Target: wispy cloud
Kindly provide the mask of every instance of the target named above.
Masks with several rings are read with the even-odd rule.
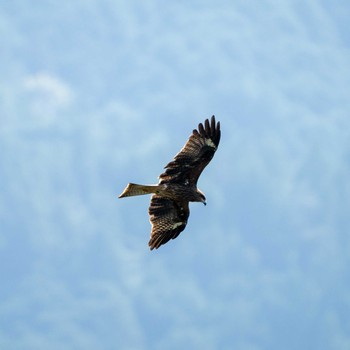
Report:
[[[5,26],[9,26],[16,41],[6,40],[7,78],[0,82],[2,94],[0,178],[1,272],[4,278],[0,294],[0,343],[12,348],[41,349],[70,348],[167,349],[190,348],[282,349],[307,348],[346,350],[349,340],[347,308],[349,257],[348,250],[349,164],[350,58],[344,42],[344,26],[339,26],[340,12],[318,0],[301,3],[287,0],[277,3],[272,0],[215,4],[167,3],[160,8],[156,2],[137,4],[111,1],[69,4],[56,7],[48,2],[39,7],[2,6]],[[148,197],[117,200],[118,191],[129,181],[152,182],[184,143],[194,127],[213,113],[222,123],[222,140],[217,154],[200,179],[200,187],[208,196],[207,208],[192,205],[189,225],[179,238],[151,254],[147,246],[150,228],[147,212]]]
[[[31,114],[28,118],[30,118],[30,122],[38,125],[45,126],[50,125],[57,116],[57,113],[71,104],[74,98],[74,94],[69,84],[53,74],[45,72],[40,72],[36,74],[27,76],[23,79],[24,99],[28,103],[27,107]]]

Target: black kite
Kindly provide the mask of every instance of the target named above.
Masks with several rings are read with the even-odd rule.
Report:
[[[158,248],[170,240],[175,238],[185,229],[189,215],[189,202],[201,202],[206,204],[204,195],[201,191],[197,189],[197,181],[200,175],[203,170],[213,157],[220,140],[220,122],[215,122],[215,116],[212,116],[210,122],[206,118],[204,125],[200,123],[197,130],[193,130],[192,134],[180,152],[176,155],[172,161],[165,166],[165,172],[160,175],[158,185],[141,185],[129,183],[119,198],[153,193],[149,209],[150,221],[152,225],[151,234],[149,245],[150,249]]]

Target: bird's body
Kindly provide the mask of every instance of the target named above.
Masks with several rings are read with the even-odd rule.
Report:
[[[201,202],[206,204],[204,194],[197,187],[197,182],[198,178],[205,167],[211,160],[218,146],[221,134],[220,127],[220,122],[216,123],[213,115],[210,124],[208,118],[204,124],[198,124],[198,130],[193,130],[193,133],[185,145],[172,161],[165,166],[166,171],[159,176],[159,183],[156,185],[142,185],[129,183],[119,198],[153,193],[149,209],[150,221],[152,225],[151,237],[149,244],[151,250],[160,246],[177,237],[186,226],[189,215],[189,202]]]
[[[197,201],[202,202],[203,197],[201,196],[201,192],[194,186],[189,187],[189,186],[181,184],[170,184],[148,185],[144,185],[129,183],[119,198],[141,195],[150,194],[154,193],[173,200],[179,201],[186,200],[191,202],[195,202]]]

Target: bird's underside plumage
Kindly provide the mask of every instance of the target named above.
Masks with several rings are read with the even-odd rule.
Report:
[[[150,221],[152,225],[151,240],[150,238],[149,245],[150,249],[158,248],[163,244],[167,243],[170,239],[174,239],[183,231],[186,226],[189,215],[189,201],[175,201],[169,198],[158,196],[160,195],[153,195],[149,209]]]
[[[216,123],[214,115],[211,120],[205,119],[204,125],[200,123],[197,130],[195,129],[184,146],[171,162],[165,166],[165,172],[160,175],[158,185],[147,185],[129,184],[119,197],[123,197],[153,193],[149,209],[150,221],[152,225],[151,234],[151,238],[149,242],[150,249],[156,249],[170,240],[175,238],[183,231],[186,226],[189,215],[189,201],[205,202],[205,197],[197,188],[197,181],[202,171],[212,158],[219,144],[221,135],[220,126],[220,122]]]
[[[168,163],[165,167],[166,171],[159,176],[159,183],[181,183],[185,185],[196,185],[200,174],[213,157],[216,150],[219,144],[221,134],[219,121],[216,125],[215,116],[212,116],[210,124],[208,119],[206,119],[204,125],[201,122],[198,126],[198,130],[194,129],[192,134],[184,146],[171,162]]]

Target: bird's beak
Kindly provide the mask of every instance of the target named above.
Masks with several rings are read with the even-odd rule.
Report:
[[[204,201],[203,202],[203,203],[206,207],[206,202]]]

